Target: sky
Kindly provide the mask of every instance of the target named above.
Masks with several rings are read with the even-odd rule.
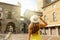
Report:
[[[27,9],[31,10],[35,10],[36,12],[37,8],[37,0],[0,0],[0,2],[3,2],[11,4],[17,5],[19,1],[21,4],[21,15],[22,17],[24,13]]]

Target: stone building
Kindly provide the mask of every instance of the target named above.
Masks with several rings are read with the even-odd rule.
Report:
[[[20,16],[20,11],[21,5],[16,5],[5,3],[0,2],[0,31],[1,33],[5,33],[9,32],[9,28],[11,25],[13,29],[13,33],[18,33],[19,31],[19,19],[18,19]]]
[[[60,0],[38,0],[38,10],[42,12],[43,14],[43,18],[48,24],[45,28],[41,29],[43,35],[60,35]]]
[[[21,17],[20,20],[20,33],[28,33],[28,26],[30,22],[29,18],[28,20],[25,16],[23,17]]]
[[[24,17],[28,19],[29,20],[31,19],[29,18],[33,15],[36,15],[40,13],[41,12],[29,10],[27,9],[24,14]]]

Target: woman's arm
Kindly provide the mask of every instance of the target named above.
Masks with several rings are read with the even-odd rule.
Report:
[[[40,27],[43,28],[48,25],[42,18],[41,16],[40,19],[43,23],[44,24],[40,24]]]
[[[28,40],[30,40],[31,34],[32,33],[28,33]]]
[[[31,23],[28,28],[28,40],[30,40],[32,30],[31,29]]]

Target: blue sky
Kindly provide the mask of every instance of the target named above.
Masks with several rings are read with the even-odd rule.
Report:
[[[22,17],[23,15],[25,11],[25,10],[29,9],[30,10],[35,10],[36,12],[37,8],[37,0],[4,0],[0,0],[0,2],[3,2],[13,4],[17,5],[17,2],[19,1],[21,4],[21,13]]]

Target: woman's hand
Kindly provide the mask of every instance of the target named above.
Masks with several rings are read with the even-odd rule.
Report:
[[[41,12],[37,15],[40,17],[44,16],[43,15],[43,13]]]
[[[40,20],[43,20],[41,16],[40,15]]]
[[[42,18],[41,16],[40,19],[44,24],[40,24],[42,28],[43,28],[48,25]]]

